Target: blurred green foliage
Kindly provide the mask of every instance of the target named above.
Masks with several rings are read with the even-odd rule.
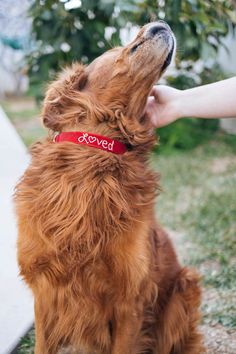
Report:
[[[32,29],[35,42],[33,49],[28,58],[30,78],[32,84],[40,86],[48,80],[53,78],[56,72],[65,65],[77,60],[87,63],[95,58],[111,47],[110,43],[105,38],[105,32],[106,28],[116,23],[112,16],[115,10],[115,1],[97,0],[91,0],[81,1],[81,6],[68,10],[65,9],[65,5],[71,1],[39,0],[35,0],[32,4],[29,15],[33,18]],[[115,43],[119,43],[119,25],[116,31],[112,35],[110,41]]]
[[[233,1],[225,0],[218,1],[212,0],[143,0],[133,0],[129,1],[123,0],[119,1],[122,14],[126,14],[130,21],[137,24],[144,24],[151,20],[164,19],[171,27],[176,35],[179,46],[179,60],[197,60],[204,57],[208,58],[209,51],[217,51],[219,45],[223,45],[222,39],[228,32],[231,26],[236,23],[236,14],[233,5]]]
[[[126,28],[128,32],[135,25],[142,25],[148,22],[163,19],[169,23],[177,38],[178,47],[176,65],[176,71],[166,80],[170,85],[183,89],[218,80],[224,78],[224,74],[215,60],[219,48],[223,46],[223,38],[231,31],[233,32],[236,24],[236,13],[233,0],[134,0],[35,0],[30,8],[30,15],[33,19],[32,28],[34,44],[32,51],[28,57],[30,81],[36,96],[42,98],[42,88],[47,81],[52,79],[61,67],[76,60],[88,63],[108,49],[121,43],[120,36],[120,30]],[[195,146],[217,128],[217,122],[190,121],[184,120],[159,131],[161,138],[161,143],[167,147],[188,148]]]

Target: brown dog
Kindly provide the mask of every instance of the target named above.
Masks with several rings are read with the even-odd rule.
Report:
[[[33,292],[35,300],[36,354],[76,353],[95,354],[198,354],[204,352],[198,330],[200,294],[197,274],[180,266],[168,236],[155,222],[154,203],[158,188],[158,176],[148,166],[149,154],[155,141],[153,129],[143,114],[147,98],[152,86],[161,75],[170,62],[175,46],[175,39],[168,25],[162,22],[148,24],[142,28],[137,37],[130,45],[110,50],[86,67],[76,63],[64,71],[55,82],[50,85],[46,97],[42,114],[44,125],[54,132],[66,132],[75,131],[95,133],[116,140],[126,145],[127,152],[119,154],[69,142],[57,143],[50,138],[33,146],[31,163],[17,187],[16,202],[19,229],[18,256],[21,274]]]

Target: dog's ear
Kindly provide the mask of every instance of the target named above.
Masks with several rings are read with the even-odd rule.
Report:
[[[44,126],[54,131],[61,131],[63,127],[67,125],[68,123],[71,124],[70,119],[72,118],[68,114],[67,109],[71,107],[74,99],[78,96],[78,93],[82,91],[85,87],[87,82],[87,74],[83,65],[78,64],[74,64],[69,68],[65,69],[59,76],[58,79],[51,83],[48,88],[44,102],[42,114],[42,119]]]

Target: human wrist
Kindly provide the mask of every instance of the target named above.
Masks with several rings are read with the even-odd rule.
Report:
[[[170,110],[171,108],[172,115],[174,120],[177,120],[183,117],[184,117],[185,111],[186,110],[184,98],[184,91],[178,90],[177,94],[174,100],[172,100]]]
[[[189,101],[188,97],[189,93],[188,91],[190,90],[178,90],[178,94],[176,98],[173,102],[173,108],[175,119],[176,120],[184,117],[188,117],[189,115]]]

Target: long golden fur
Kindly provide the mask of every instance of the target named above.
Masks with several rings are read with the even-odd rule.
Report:
[[[173,36],[164,24],[150,24],[143,27],[135,40],[128,47],[114,49],[104,54],[87,67],[77,64],[65,70],[54,83],[50,85],[45,99],[42,117],[45,126],[54,132],[77,130],[97,133],[119,140],[128,146],[128,151],[122,155],[116,155],[97,149],[68,142],[55,144],[51,137],[32,146],[32,162],[17,187],[15,196],[19,230],[18,247],[18,258],[21,275],[32,290],[35,300],[36,354],[76,353],[81,354],[199,354],[203,352],[200,335],[198,331],[200,292],[197,274],[180,266],[168,236],[155,221],[154,204],[158,189],[158,176],[149,166],[148,161],[150,152],[155,140],[153,129],[143,114],[147,97],[154,82],[162,74],[167,57],[174,44]],[[156,35],[150,32],[156,26],[165,26],[164,32]]]

